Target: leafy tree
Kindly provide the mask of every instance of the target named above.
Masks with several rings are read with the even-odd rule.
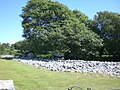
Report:
[[[35,53],[40,54],[44,54],[50,52],[58,51],[64,53],[70,53],[70,54],[72,57],[72,59],[77,58],[85,58],[85,55],[89,55],[87,56],[90,57],[90,55],[95,55],[99,52],[97,51],[102,45],[102,40],[93,32],[87,27],[89,25],[89,21],[87,17],[83,14],[80,12],[76,10],[73,11],[69,9],[69,8],[58,2],[54,2],[50,0],[30,0],[27,4],[25,8],[24,6],[21,16],[23,18],[22,25],[24,29],[23,37],[24,37],[29,41],[31,45],[30,45]]]
[[[62,35],[61,32],[62,27],[65,23],[64,24],[64,20],[68,20],[66,19],[70,18],[72,11],[71,11],[66,7],[61,4],[57,3],[59,2],[55,2],[44,0],[31,0],[23,10],[24,11],[22,15],[20,16],[24,19],[23,20],[22,24],[24,28],[24,33],[23,37],[24,37],[29,40],[33,43],[33,47],[38,48],[37,50],[42,53],[45,53],[42,51],[48,51],[50,50],[55,51],[52,49],[59,49],[61,42],[62,38],[61,40]],[[54,38],[54,42],[53,40]]]
[[[19,51],[17,53],[21,55],[24,53],[32,50],[32,47],[31,47],[29,42],[26,40],[22,40],[24,41],[15,42],[17,43],[13,44],[13,48],[14,46],[15,50]]]
[[[106,50],[106,54],[108,54],[116,56],[120,56],[120,46],[119,48],[120,44],[120,14],[118,13],[111,12],[106,11],[102,12],[98,12],[97,15],[96,14],[92,23],[92,31],[93,29],[95,33],[96,32],[104,41],[103,44],[104,42],[104,48],[102,50],[102,55],[104,50],[105,52]]]

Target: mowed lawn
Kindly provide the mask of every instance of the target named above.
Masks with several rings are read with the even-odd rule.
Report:
[[[85,90],[86,90],[87,87],[92,88],[92,90],[105,90],[120,89],[120,78],[113,76],[105,75],[101,74],[83,73],[79,73],[65,72],[61,72],[51,71],[47,69],[39,68],[27,65],[25,65],[16,61],[12,60],[8,60],[0,59],[0,80],[13,80],[16,88],[16,90],[68,90],[68,86],[69,87],[73,85],[77,85],[81,87]]]

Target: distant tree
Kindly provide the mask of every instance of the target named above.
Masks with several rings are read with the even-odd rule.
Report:
[[[84,57],[85,59],[85,55],[88,55],[89,58],[91,55],[95,55],[100,52],[96,51],[102,46],[102,40],[93,32],[87,27],[89,22],[88,18],[83,14],[80,12],[76,10],[73,11],[69,9],[69,8],[58,2],[54,2],[50,0],[30,0],[27,4],[25,8],[24,6],[21,16],[23,18],[22,25],[24,29],[23,37],[25,37],[30,43],[31,49],[32,49],[38,54],[44,54],[50,52],[58,51],[64,53],[71,53],[68,55],[71,55],[73,60],[75,58],[80,58]]]
[[[0,55],[14,55],[16,52],[14,48],[13,49],[9,43],[3,43],[1,44],[0,42]]]
[[[103,12],[98,12],[97,15],[96,14],[92,23],[92,30],[94,30],[94,32],[98,34],[104,41],[103,44],[104,42],[104,48],[102,50],[102,55],[104,50],[105,51],[106,49],[106,54],[110,54],[111,55],[118,56],[119,58],[120,54],[120,46],[119,48],[120,44],[120,14],[118,13],[111,12],[105,11]]]
[[[10,48],[10,44],[8,43],[2,43],[2,46],[5,48]]]
[[[3,54],[5,49],[1,44],[0,42],[0,55],[2,55]]]

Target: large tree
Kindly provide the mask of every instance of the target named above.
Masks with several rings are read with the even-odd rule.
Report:
[[[102,45],[102,40],[93,32],[87,27],[88,25],[88,19],[85,15],[80,12],[76,10],[73,11],[69,9],[69,8],[58,2],[54,2],[50,0],[30,0],[27,4],[23,9],[21,16],[23,19],[22,25],[24,29],[24,32],[23,37],[25,37],[28,41],[32,43],[33,51],[38,54],[43,53],[48,53],[50,50],[51,52],[58,51],[64,53],[69,53],[69,54],[72,58],[80,58],[86,55],[88,55],[89,58],[92,54],[94,57],[97,53],[98,55],[98,50]]]
[[[116,56],[118,56],[119,58],[120,54],[120,46],[119,48],[120,44],[120,14],[118,13],[110,12],[106,11],[102,11],[104,12],[98,12],[97,15],[95,15],[92,25],[92,28],[94,31],[95,32],[104,40],[104,46],[103,50],[107,52],[105,53],[108,54]]]

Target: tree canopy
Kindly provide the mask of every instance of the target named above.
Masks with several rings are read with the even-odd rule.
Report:
[[[119,57],[120,55],[120,46],[119,48],[120,44],[120,14],[118,13],[111,12],[105,11],[101,12],[98,12],[96,16],[95,14],[94,20],[92,22],[92,30],[94,30],[94,32],[98,34],[103,40],[104,45],[103,50],[105,54],[108,54],[113,55]]]
[[[99,50],[102,46],[102,39],[96,34],[87,26],[89,26],[89,22],[88,17],[84,15],[84,14],[77,10],[70,10],[69,8],[64,5],[59,3],[60,2],[56,2],[49,0],[30,0],[24,8],[23,8],[21,16],[23,18],[22,25],[24,29],[23,32],[23,37],[29,41],[32,48],[30,49],[35,52],[33,53],[40,54],[47,53],[51,52],[58,51],[65,54],[66,58],[77,59],[84,58],[88,58],[92,56],[95,56],[99,55]]]

